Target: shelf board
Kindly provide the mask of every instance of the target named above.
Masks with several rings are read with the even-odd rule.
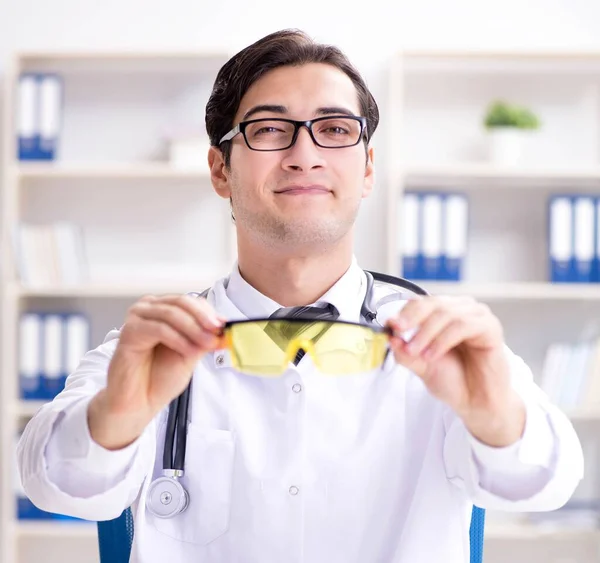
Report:
[[[77,51],[67,51],[19,52],[14,57],[15,64],[22,69],[29,70],[50,70],[65,73],[75,72],[79,74],[98,73],[126,73],[131,76],[142,74],[166,74],[183,73],[190,76],[195,76],[200,72],[207,73],[211,76],[215,75],[220,67],[228,60],[231,55],[224,51],[211,50],[201,51],[162,52],[140,51],[93,51],[87,50]]]
[[[89,538],[97,538],[97,528],[95,523],[63,520],[41,521],[26,521],[22,520],[15,523],[17,535],[21,538],[45,538],[49,537],[58,538],[72,538],[76,537]]]
[[[408,75],[415,74],[455,73],[477,74],[486,75],[500,73],[516,74],[525,73],[530,77],[538,73],[549,74],[557,76],[565,74],[586,74],[593,76],[600,68],[600,50],[566,50],[562,51],[552,50],[463,50],[449,51],[405,50],[398,53],[398,59],[401,64],[400,68]]]
[[[50,401],[32,400],[19,400],[16,404],[16,415],[19,417],[23,417],[27,418],[31,417],[45,404]]]
[[[546,168],[538,167],[502,167],[484,163],[447,164],[422,166],[408,166],[404,172],[405,182],[410,188],[414,187],[427,186],[443,187],[447,185],[455,186],[459,181],[462,188],[465,183],[471,188],[486,189],[495,184],[517,184],[521,187],[559,184],[564,189],[577,188],[576,184],[595,183],[600,185],[600,167]],[[570,184],[565,187],[565,181]]]
[[[186,293],[190,291],[201,291],[208,287],[212,286],[218,277],[214,277],[209,280],[202,280],[176,281],[172,283],[141,284],[90,284],[68,287],[49,287],[31,288],[17,285],[13,286],[12,293],[22,298],[32,298],[37,297],[50,298],[54,297],[61,298],[136,298],[145,295],[159,295],[173,293]]]
[[[138,180],[160,179],[169,180],[205,180],[210,177],[207,165],[201,169],[179,169],[166,163],[143,163],[123,164],[105,163],[83,164],[49,163],[21,163],[16,166],[16,176],[21,179],[44,179],[53,180],[57,179],[64,180],[69,179],[80,180],[103,179]]]
[[[600,283],[588,284],[557,284],[545,282],[522,282],[486,283],[427,281],[415,280],[433,295],[466,295],[482,300],[501,301],[524,300],[522,301],[583,300],[600,301]],[[216,274],[214,276],[201,279],[179,280],[172,283],[138,284],[104,283],[59,287],[25,287],[14,283],[8,292],[21,298],[44,297],[95,297],[102,298],[119,297],[128,298],[150,294],[183,293],[194,290],[199,291],[211,286],[222,275]]]
[[[563,284],[544,282],[522,282],[488,283],[416,281],[431,293],[439,295],[467,295],[477,299],[495,301],[528,300],[600,300],[600,284],[585,284],[581,283]]]
[[[187,51],[132,51],[68,50],[45,50],[43,51],[21,51],[16,54],[16,58],[20,60],[62,60],[69,61],[73,60],[112,61],[141,61],[154,60],[161,61],[184,60],[203,60],[229,56],[226,52],[217,50]]]
[[[576,407],[574,408],[562,409],[571,421],[600,421],[600,409],[593,409],[582,407]]]
[[[541,540],[545,539],[560,540],[575,540],[579,541],[589,539],[597,541],[600,540],[600,529],[580,529],[569,527],[553,527],[523,523],[498,524],[494,523],[486,525],[484,534],[485,540]]]

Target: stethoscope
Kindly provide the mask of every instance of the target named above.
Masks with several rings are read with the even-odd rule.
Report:
[[[146,506],[150,513],[159,518],[171,518],[183,512],[189,506],[189,494],[179,480],[184,474],[184,469],[187,433],[187,423],[191,382],[182,394],[171,402],[166,423],[162,475],[150,484],[146,499]],[[395,286],[412,292],[419,295],[428,295],[427,291],[413,282],[390,275],[369,271],[365,271],[367,286],[360,313],[362,317],[370,324],[381,326],[377,321],[377,307],[373,305],[374,297],[374,285],[375,281]],[[382,297],[376,304],[380,306],[386,303],[403,298],[400,292]],[[207,297],[209,290],[194,295],[199,297]]]

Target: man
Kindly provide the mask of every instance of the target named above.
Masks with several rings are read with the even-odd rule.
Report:
[[[487,307],[470,299],[426,297],[399,304],[384,322],[395,333],[388,342],[394,355],[374,370],[336,378],[319,373],[308,355],[291,365],[279,378],[252,377],[233,369],[220,336],[225,320],[267,318],[284,307],[310,306],[335,308],[339,320],[358,322],[366,288],[365,276],[353,257],[353,228],[361,200],[369,195],[374,185],[373,149],[368,145],[378,123],[378,107],[359,74],[339,50],[315,43],[298,31],[283,31],[264,38],[236,54],[218,73],[205,118],[212,145],[208,157],[214,191],[230,200],[237,231],[238,263],[228,278],[216,282],[206,300],[182,295],[146,296],[132,306],[120,331],[110,332],[104,344],[86,355],[63,392],[32,419],[19,443],[18,458],[26,494],[41,508],[94,520],[112,519],[132,504],[135,532],[132,560],[141,563],[171,561],[269,563],[468,562],[468,530],[472,504],[486,508],[521,511],[553,510],[567,502],[583,474],[581,447],[571,425],[534,384],[528,367],[504,345],[501,324]],[[151,484],[161,473],[168,404],[185,390],[192,378],[184,483],[189,495],[189,507],[171,518],[160,518],[146,505]]]

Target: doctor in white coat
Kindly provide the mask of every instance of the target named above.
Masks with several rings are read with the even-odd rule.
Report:
[[[267,36],[238,53],[219,72],[205,114],[211,146],[208,157],[213,187],[218,195],[230,200],[238,237],[238,260],[228,277],[216,282],[206,300],[184,295],[146,296],[131,306],[121,329],[110,332],[102,345],[88,353],[68,380],[65,390],[30,421],[18,446],[18,461],[25,492],[40,508],[92,520],[112,519],[131,505],[136,524],[132,560],[137,563],[191,562],[198,563],[467,563],[469,556],[468,530],[472,505],[507,511],[546,511],[558,508],[569,499],[583,474],[582,448],[569,421],[534,384],[529,367],[505,346],[501,324],[487,306],[465,298],[423,297],[389,311],[380,318],[398,333],[417,332],[409,342],[392,336],[390,361],[372,371],[336,378],[319,373],[308,354],[279,377],[261,378],[236,372],[217,335],[225,320],[268,317],[279,308],[324,303],[336,307],[342,320],[359,321],[366,277],[353,258],[354,223],[361,202],[374,186],[373,150],[369,143],[379,120],[377,105],[361,77],[339,50],[315,43],[300,32],[287,30]],[[161,474],[167,405],[184,390],[193,376],[183,482],[189,493],[189,507],[173,518],[156,518],[145,505],[150,483]]]

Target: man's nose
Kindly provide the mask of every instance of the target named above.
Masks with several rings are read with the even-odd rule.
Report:
[[[314,143],[310,132],[306,126],[302,126],[299,130],[296,140],[293,146],[288,149],[282,163],[284,167],[297,170],[308,170],[317,167],[323,166],[325,161],[321,149]]]

